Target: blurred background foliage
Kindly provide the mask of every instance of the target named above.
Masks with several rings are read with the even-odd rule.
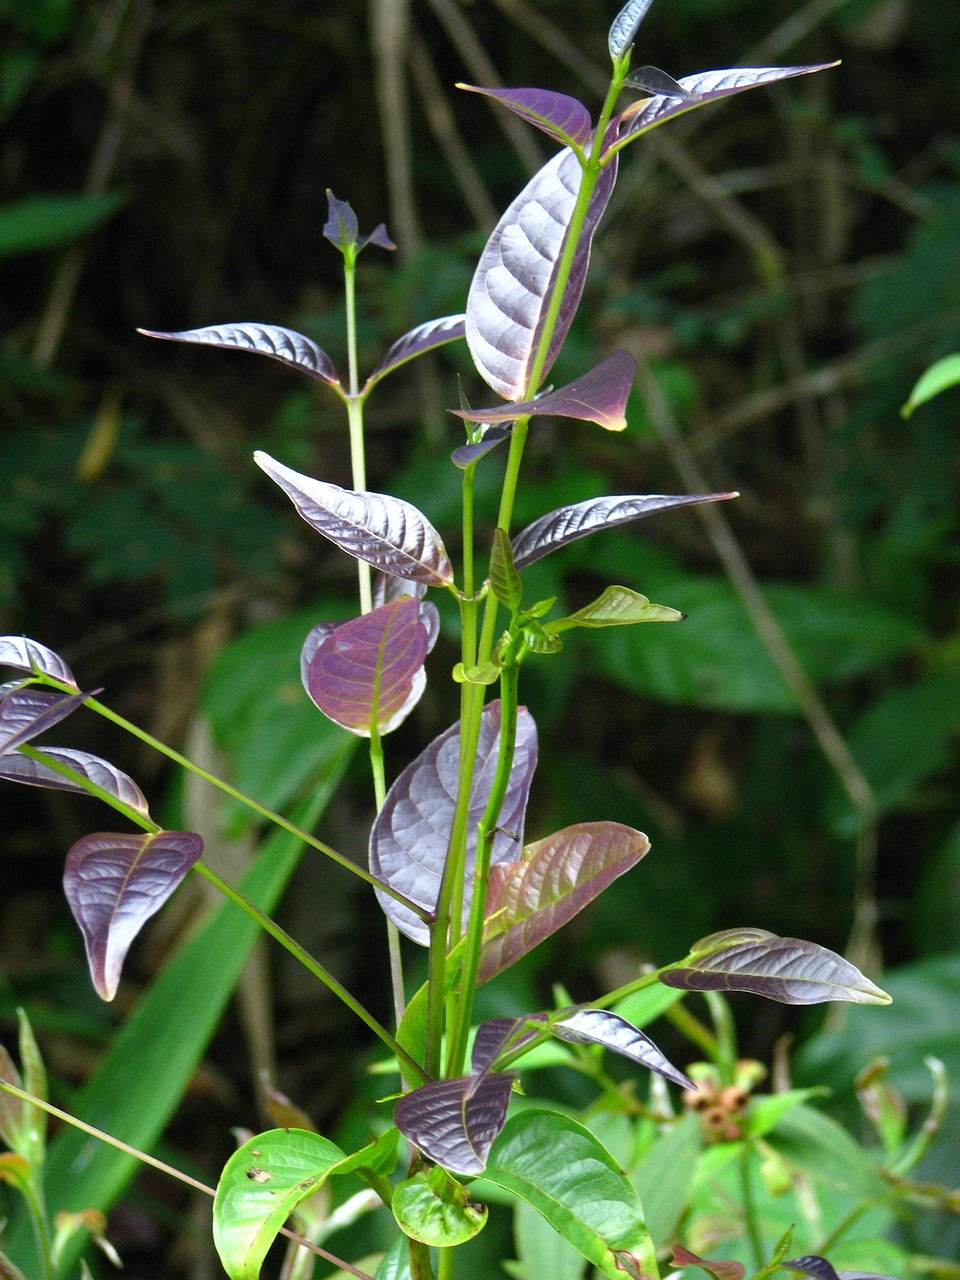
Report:
[[[584,999],[645,961],[666,962],[710,930],[748,922],[850,951],[898,994],[899,1004],[823,1025],[758,1001],[741,1004],[743,1050],[767,1060],[780,1035],[798,1035],[797,1079],[826,1080],[841,1105],[870,1054],[885,1053],[911,1104],[930,1094],[922,1056],[936,1051],[960,1084],[960,811],[957,782],[960,681],[957,392],[938,397],[905,422],[898,410],[924,367],[960,346],[960,6],[943,0],[657,0],[636,57],[678,75],[715,66],[844,60],[840,68],[684,117],[631,150],[595,250],[584,306],[554,375],[559,385],[619,344],[641,362],[624,438],[568,422],[537,423],[517,520],[596,493],[739,489],[739,502],[585,540],[530,568],[531,598],[555,594],[575,605],[616,580],[689,613],[683,625],[597,633],[530,669],[525,693],[544,741],[529,828],[534,836],[567,821],[613,818],[648,830],[654,853],[587,915],[486,994],[486,1013],[541,1008],[555,979]],[[321,238],[328,186],[355,206],[365,230],[385,218],[400,252],[361,259],[362,363],[416,322],[462,309],[474,261],[498,212],[548,154],[544,141],[453,82],[539,84],[597,102],[606,82],[604,36],[617,4],[582,0],[0,0],[0,621],[61,651],[86,684],[159,737],[207,760],[270,805],[302,804],[344,756],[344,744],[301,694],[296,653],[310,624],[353,609],[353,568],[301,524],[250,463],[257,446],[300,469],[348,484],[346,426],[334,398],[272,363],[151,343],[134,332],[254,319],[298,327],[343,360],[338,259]],[[206,906],[188,895],[135,952],[116,1010],[96,1004],[58,885],[65,849],[102,819],[91,802],[7,787],[1,795],[0,1016],[6,1037],[16,1004],[28,1006],[63,1102],[91,1075],[117,1023]],[[290,967],[262,956],[248,968],[237,1013],[227,1016],[167,1137],[213,1178],[233,1123],[256,1125],[252,1064],[325,1123],[357,1106],[356,1031]],[[369,483],[418,503],[457,545],[456,373],[476,404],[486,395],[462,350],[451,349],[392,378],[369,402]],[[311,859],[301,863],[283,922],[386,1016],[382,928],[370,900]],[[77,742],[133,773],[173,821],[194,825],[239,874],[258,833],[104,724],[80,722]],[[181,1204],[152,1179],[118,1217],[128,1258],[166,1248],[165,1275],[177,1275]],[[451,633],[430,660],[434,679],[416,714],[388,743],[393,772],[454,718]],[[371,813],[365,770],[355,762],[320,826],[327,840],[361,858]],[[482,464],[479,506],[490,522],[501,462]],[[937,1176],[960,1167],[959,1110]],[[950,1240],[947,1218],[911,1230]]]

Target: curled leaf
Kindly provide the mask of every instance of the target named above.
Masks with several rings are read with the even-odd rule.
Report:
[[[573,382],[558,390],[531,400],[512,404],[504,408],[490,408],[452,411],[458,416],[470,421],[494,423],[512,421],[519,416],[558,416],[594,422],[608,430],[620,431],[626,427],[625,409],[636,370],[636,361],[626,351],[615,351],[597,366]]]
[[[82,705],[87,694],[68,695],[32,687],[15,686],[0,696],[0,756],[5,756],[59,722]]]
[[[43,757],[66,765],[145,817],[150,817],[147,802],[138,785],[126,774],[102,758],[80,750],[43,746]],[[88,794],[83,786],[59,773],[47,764],[13,753],[0,759],[0,778],[37,786]]]
[[[488,1213],[486,1206],[473,1201],[467,1188],[439,1166],[419,1170],[413,1177],[400,1182],[395,1189],[391,1205],[397,1223],[408,1237],[436,1247],[453,1247],[472,1239],[486,1224]]]
[[[465,1175],[475,1175],[483,1172],[490,1147],[504,1126],[515,1072],[474,1075],[429,1083],[403,1096],[396,1104],[394,1114],[395,1123],[403,1135],[426,1155],[447,1170]]]
[[[461,446],[452,453],[451,459],[457,467],[464,469],[477,461],[510,437],[511,431],[507,427],[495,426],[491,424],[483,424],[486,428],[477,439]]]
[[[460,83],[457,88],[483,95],[497,102],[563,144],[569,146],[571,142],[583,145],[591,134],[591,119],[587,108],[578,100],[568,95],[538,88],[514,88],[492,89]]]
[[[391,345],[369,376],[363,391],[364,395],[385,376],[408,361],[440,346],[462,338],[465,332],[465,315],[459,314],[444,317],[421,324],[409,331]]]
[[[155,331],[144,329],[137,330],[141,335],[164,340],[244,351],[260,354],[305,373],[317,380],[332,386],[339,386],[339,379],[331,359],[323,349],[306,336],[284,327],[253,322],[239,322],[181,331]]]
[[[613,21],[608,36],[608,46],[611,58],[616,62],[633,43],[635,35],[653,0],[629,0]]]
[[[684,99],[691,99],[694,95],[669,75],[656,67],[644,66],[633,71],[627,76],[626,85],[646,92],[652,95],[659,95]]]
[[[69,685],[78,691],[79,687],[69,667],[53,650],[33,640],[18,636],[1,636],[0,641],[0,666],[14,668],[28,675],[43,674]]]

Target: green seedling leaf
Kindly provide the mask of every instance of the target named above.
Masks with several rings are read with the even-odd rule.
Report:
[[[449,1171],[465,1175],[476,1175],[483,1171],[491,1145],[503,1127],[516,1074],[510,1072],[496,1073],[483,1072],[458,1078],[429,1083],[406,1094],[395,1105],[394,1118],[399,1131],[429,1158]]]
[[[682,1217],[686,1211],[702,1148],[701,1122],[698,1115],[688,1113],[663,1132],[643,1155],[630,1177],[643,1205],[647,1227],[659,1251],[674,1239]]]
[[[451,1247],[465,1243],[479,1233],[487,1221],[488,1211],[485,1205],[472,1202],[468,1190],[438,1165],[422,1170],[396,1187],[391,1207],[397,1222],[406,1236],[435,1247]]]
[[[653,0],[631,0],[620,11],[611,26],[608,36],[608,47],[612,61],[617,62],[632,45],[637,31]]]
[[[76,240],[96,229],[116,213],[129,199],[122,191],[96,195],[74,195],[38,196],[0,207],[0,258],[50,249]]]
[[[26,1123],[25,1110],[26,1104],[20,1099],[0,1090],[0,1138],[13,1152],[19,1152],[23,1149]],[[23,1089],[23,1083],[15,1064],[6,1049],[0,1044],[0,1083],[7,1083],[19,1089]]]
[[[616,351],[599,365],[575,381],[556,391],[544,394],[534,399],[510,404],[504,408],[464,409],[452,411],[459,417],[484,424],[510,422],[521,416],[557,416],[592,422],[608,430],[621,431],[627,426],[625,411],[636,370],[636,361],[626,351]]]
[[[32,1179],[32,1166],[26,1156],[13,1152],[2,1152],[0,1156],[0,1181],[13,1187],[28,1198],[31,1198],[33,1188]]]
[[[581,1254],[557,1233],[548,1221],[523,1200],[517,1200],[514,1207],[513,1224],[519,1262],[510,1272],[518,1280],[537,1280],[547,1276],[551,1280],[583,1280],[585,1262]]]
[[[24,1010],[18,1008],[18,1025],[19,1029],[18,1046],[25,1091],[43,1101],[48,1101],[48,1085],[46,1069],[29,1020]],[[24,1117],[26,1123],[22,1153],[27,1156],[33,1166],[38,1169],[44,1164],[46,1155],[47,1113],[33,1104],[25,1104]]]
[[[250,322],[241,322],[218,325],[183,331],[157,331],[137,329],[144,336],[164,340],[250,352],[268,357],[330,386],[339,387],[339,379],[332,361],[325,351],[304,335],[284,327]]]
[[[901,416],[906,419],[919,407],[944,391],[960,384],[960,353],[947,356],[937,361],[926,370],[914,386],[908,399],[901,408]]]
[[[576,99],[568,95],[538,88],[515,88],[493,89],[458,83],[457,88],[483,95],[495,101],[566,146],[575,143],[582,146],[589,138],[592,130],[590,114],[585,106]]]
[[[69,667],[55,652],[33,640],[17,636],[2,636],[0,640],[0,666],[13,668],[27,675],[46,675],[70,686],[79,692],[79,687]]]
[[[569,616],[545,623],[545,629],[550,632],[559,632],[572,628],[598,628],[650,622],[669,622],[682,621],[685,615],[679,611],[669,607],[651,603],[647,597],[626,587],[613,585],[607,588],[596,600]]]
[[[534,623],[523,628],[523,638],[527,649],[532,652],[540,654],[554,654],[562,651],[563,643],[559,637],[550,633],[538,624]]]
[[[745,1273],[745,1267],[737,1261],[707,1260],[679,1245],[673,1245],[672,1265],[676,1267],[688,1267],[693,1266],[704,1270],[716,1280],[741,1280]]]
[[[502,668],[496,663],[492,661],[477,666],[465,667],[463,663],[457,663],[453,670],[452,675],[455,682],[489,686],[495,684],[499,680]]]
[[[203,843],[200,836],[189,832],[163,831],[139,835],[104,833],[84,837],[69,850],[64,876],[64,889],[69,906],[82,932],[93,984],[103,1000],[112,1000],[116,992],[127,951],[144,924],[167,901],[202,853]]]
[[[661,973],[660,980],[666,985],[686,990],[748,991],[783,1003],[801,1005],[837,1001],[845,1001],[862,1004],[889,1004],[891,997],[872,983],[853,965],[837,954],[817,944],[794,938],[781,938],[764,930],[747,928],[723,931],[709,936],[694,945],[686,961]]]
[[[362,394],[364,398],[376,383],[389,373],[409,361],[440,346],[463,338],[465,333],[465,315],[459,314],[444,317],[418,325],[393,343],[367,379]]]
[[[141,790],[129,776],[101,758],[84,751],[43,746],[44,761],[55,761],[67,766],[145,817],[149,818],[148,804]],[[82,785],[64,776],[46,763],[15,753],[0,758],[0,778],[29,785],[84,794],[89,794]]]
[[[855,1082],[857,1095],[862,1111],[877,1133],[889,1161],[894,1161],[900,1152],[907,1133],[908,1114],[906,1104],[902,1096],[885,1077],[890,1065],[890,1058],[883,1057],[872,1060],[858,1075]]]
[[[796,1107],[815,1097],[826,1095],[830,1091],[821,1087],[814,1087],[803,1089],[795,1089],[768,1095],[751,1095],[748,1112],[741,1123],[745,1133],[751,1137],[763,1137],[774,1130],[782,1118]]]
[[[585,1127],[558,1113],[532,1107],[511,1119],[491,1149],[484,1179],[527,1202],[552,1224],[557,1231],[610,1280],[638,1280],[658,1275],[654,1247],[644,1224],[639,1197],[613,1157]]]
[[[490,585],[498,600],[515,616],[519,610],[522,599],[522,584],[514,563],[514,558],[509,536],[502,528],[497,527],[494,532],[492,551],[490,565]]]

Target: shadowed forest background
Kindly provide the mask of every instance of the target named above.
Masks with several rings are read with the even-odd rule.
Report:
[[[530,599],[555,595],[575,608],[615,579],[689,615],[681,625],[599,631],[531,669],[525,688],[543,743],[527,832],[606,817],[646,830],[653,852],[619,886],[484,995],[483,1017],[541,1008],[559,981],[579,1000],[645,962],[665,963],[710,931],[750,922],[847,952],[895,995],[894,1006],[824,1020],[761,1001],[735,1002],[745,1055],[788,1055],[795,1080],[827,1083],[849,1118],[854,1074],[880,1052],[911,1105],[930,1097],[923,1056],[935,1052],[960,1088],[960,711],[958,391],[944,394],[904,421],[899,410],[926,365],[960,347],[960,5],[940,0],[655,0],[633,58],[678,76],[713,67],[842,61],[842,66],[681,117],[629,150],[597,241],[583,306],[551,381],[561,385],[620,345],[640,361],[624,437],[553,418],[532,431],[516,523],[599,494],[740,490],[740,500],[588,539],[529,569]],[[299,329],[343,361],[342,261],[321,236],[329,189],[355,207],[364,232],[383,220],[399,251],[366,250],[359,266],[361,367],[368,371],[393,339],[420,321],[462,311],[475,261],[500,212],[551,152],[546,138],[454,82],[552,87],[598,107],[609,78],[605,36],[618,4],[607,0],[0,0],[0,630],[48,643],[108,705],[282,812],[345,771],[317,830],[360,860],[372,815],[367,770],[301,691],[297,655],[309,626],[356,609],[353,566],[305,526],[251,462],[255,447],[313,476],[350,484],[345,416],[324,388],[268,361],[153,342],[135,333],[255,319]],[[50,1068],[53,1100],[68,1108],[139,996],[211,905],[190,883],[135,947],[114,1006],[97,1001],[60,884],[65,851],[105,819],[92,801],[0,783],[0,1039],[13,1043],[16,1007],[27,1008]],[[230,1126],[257,1127],[256,1078],[262,1068],[334,1138],[380,1086],[362,1071],[371,1052],[341,1008],[266,947],[252,961],[165,1136],[170,1159],[211,1179],[231,1149]],[[458,345],[398,373],[368,404],[368,486],[416,502],[456,550],[459,514],[457,374],[474,404],[489,396]],[[385,941],[380,910],[335,868],[304,854],[279,914],[285,926],[388,1018]],[[261,832],[133,739],[92,716],[70,720],[70,743],[101,754],[137,779],[163,822],[202,831],[210,860],[239,874]],[[205,1208],[149,1174],[113,1214],[111,1234],[134,1276],[203,1277]],[[457,716],[449,672],[458,656],[449,633],[430,658],[427,695],[386,749],[390,777]],[[902,1228],[911,1246],[960,1255],[958,1220],[945,1214]],[[925,1172],[955,1186],[960,1165],[959,1109]],[[494,455],[477,474],[481,523],[492,529],[502,461]]]

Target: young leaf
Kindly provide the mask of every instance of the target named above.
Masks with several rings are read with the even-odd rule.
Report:
[[[83,838],[72,846],[65,865],[64,890],[71,910],[83,934],[88,963],[95,988],[104,1001],[114,998],[128,949],[146,921],[161,908],[202,853],[202,838],[191,832],[163,831],[152,834],[95,834]]]
[[[137,784],[126,774],[102,758],[80,750],[44,746],[42,750],[45,758],[56,761],[68,766],[147,818],[149,811],[146,799]],[[64,776],[43,762],[35,761],[15,752],[0,759],[0,778],[36,786],[88,794],[83,786]]]
[[[895,1278],[871,1272],[853,1271],[837,1271],[828,1260],[818,1255],[805,1255],[795,1259],[781,1261],[780,1267],[810,1277],[814,1280],[895,1280]]]
[[[369,737],[374,724],[381,734],[396,728],[415,703],[410,701],[427,652],[427,632],[420,620],[420,600],[407,595],[342,624],[321,641],[309,663],[307,685],[310,697],[331,720],[359,736]]]
[[[566,146],[572,143],[583,145],[589,138],[592,127],[590,115],[586,107],[576,99],[568,95],[538,88],[515,88],[493,89],[458,83],[457,88],[489,97]]]
[[[672,608],[652,603],[643,595],[623,586],[613,585],[604,590],[600,597],[569,616],[551,621],[545,624],[547,632],[556,633],[572,628],[596,628],[652,622],[670,622],[683,620],[684,614]]]
[[[369,563],[383,572],[432,586],[445,586],[453,582],[452,567],[439,534],[416,507],[392,496],[368,492],[360,493],[303,475],[279,463],[261,450],[253,454],[257,465],[283,489],[305,521],[351,556]]]
[[[660,511],[733,498],[735,492],[703,495],[614,495],[585,501],[560,508],[545,515],[526,528],[512,540],[516,567],[521,569],[553,551],[589,534],[635,521]]]
[[[488,425],[479,439],[459,447],[451,454],[451,459],[457,467],[464,469],[484,456],[510,437],[511,430],[506,427]]]
[[[531,1108],[510,1119],[489,1153],[484,1179],[524,1200],[549,1221],[557,1231],[610,1280],[646,1280],[659,1274],[653,1245],[645,1226],[638,1195],[614,1158],[584,1126],[556,1112]]]
[[[609,884],[636,864],[650,848],[646,835],[615,822],[575,824],[525,848],[518,862],[506,862],[491,867],[485,913],[487,918],[478,979],[483,982],[501,972],[573,918]]]
[[[254,322],[238,322],[183,331],[157,331],[137,329],[142,335],[158,339],[252,352],[272,358],[289,367],[299,370],[328,385],[339,386],[339,379],[332,361],[325,351],[309,338],[295,331],[276,325],[267,325]]]
[[[490,585],[498,600],[512,613],[516,613],[519,609],[522,599],[522,584],[514,564],[513,555],[509,537],[503,529],[498,527],[494,532],[493,545],[490,564]]]
[[[459,724],[455,724],[432,742],[395,780],[373,825],[370,841],[370,869],[376,876],[429,910],[435,907],[448,848],[459,775]],[[537,729],[527,709],[519,708],[514,762],[493,844],[492,861],[496,864],[514,861],[520,854],[526,806],[537,758]],[[476,850],[477,826],[485,809],[494,778],[499,744],[501,705],[497,699],[484,707],[471,790],[467,825],[466,882],[463,909],[464,925],[468,915]],[[378,899],[386,914],[408,938],[423,945],[429,943],[429,932],[422,920],[386,894],[378,892]]]
[[[17,686],[0,696],[0,756],[5,756],[59,722],[82,705],[87,694],[68,695],[32,687],[21,687]]]
[[[558,1022],[551,1023],[550,1031],[557,1038],[571,1043],[599,1045],[667,1078],[684,1089],[696,1089],[695,1083],[675,1067],[649,1038],[620,1016],[608,1010],[578,1009]]]
[[[485,1205],[471,1202],[469,1190],[440,1167],[425,1168],[396,1186],[391,1205],[395,1218],[405,1235],[434,1247],[451,1247],[462,1244],[476,1236],[486,1223],[488,1211]]]
[[[527,399],[529,378],[556,280],[556,275],[582,179],[582,170],[574,153],[566,148],[546,164],[532,179],[507,209],[484,248],[469,290],[466,315],[466,340],[479,375],[504,399],[514,401]],[[603,169],[592,194],[542,375],[547,373],[563,344],[584,288],[594,233],[616,182],[616,156]]]
[[[901,408],[901,416],[906,419],[920,406],[944,391],[960,384],[960,354],[951,354],[933,363],[921,376],[914,386],[907,400]]]
[[[46,1068],[29,1020],[23,1009],[18,1009],[18,1047],[25,1091],[41,1101],[48,1101],[48,1081]],[[47,1113],[42,1108],[28,1102],[24,1107],[21,1152],[36,1170],[44,1165],[46,1160]]]
[[[646,92],[652,95],[660,95],[685,99],[693,97],[691,93],[665,72],[653,66],[644,66],[633,71],[627,76],[626,85]]]
[[[473,410],[454,410],[455,415],[470,421],[495,423],[513,420],[522,414],[532,416],[558,416],[594,422],[608,430],[619,431],[626,427],[625,409],[636,370],[636,361],[626,351],[615,351],[600,364],[577,380],[558,390],[529,401],[513,404],[501,409],[496,407]]]
[[[384,223],[379,224],[371,234],[360,237],[356,215],[349,203],[339,200],[329,188],[326,193],[328,200],[328,217],[323,229],[323,235],[344,255],[353,250],[358,253],[370,242],[388,250],[396,250],[396,245],[389,239]]]
[[[635,35],[649,8],[652,0],[630,0],[619,13],[611,26],[608,37],[608,46],[611,58],[615,61],[619,60],[626,51],[633,43]]]
[[[471,1066],[474,1074],[486,1072],[505,1049],[514,1050],[537,1035],[537,1027],[529,1024],[545,1023],[549,1015],[538,1013],[519,1018],[502,1018],[487,1020],[478,1027],[471,1055]]]
[[[0,1090],[0,1137],[12,1151],[21,1151],[25,1119],[25,1104],[22,1100]],[[0,1044],[0,1082],[8,1083],[19,1089],[23,1088],[20,1074],[6,1049]]]
[[[891,997],[871,982],[853,965],[832,951],[811,942],[793,938],[782,938],[761,929],[745,928],[724,931],[711,935],[695,944],[686,960],[662,973],[659,980],[666,985],[684,990],[747,991],[787,1004],[803,1005],[834,1001],[845,1001],[863,1004],[889,1004]]]
[[[23,672],[28,675],[43,674],[71,686],[79,692],[79,687],[67,664],[53,651],[38,642],[19,636],[1,636],[0,641],[0,667],[10,667]]]
[[[391,345],[369,376],[363,389],[364,396],[386,375],[408,361],[440,346],[465,337],[465,315],[459,314],[436,319],[419,325],[409,331]]]
[[[397,1101],[394,1112],[395,1123],[403,1135],[433,1161],[451,1172],[472,1176],[483,1172],[491,1145],[504,1126],[515,1072],[473,1075],[430,1083],[408,1093]]]
[[[740,1262],[729,1260],[707,1260],[679,1245],[674,1244],[672,1261],[673,1267],[698,1267],[706,1271],[715,1280],[741,1280],[745,1273],[745,1268]]]

